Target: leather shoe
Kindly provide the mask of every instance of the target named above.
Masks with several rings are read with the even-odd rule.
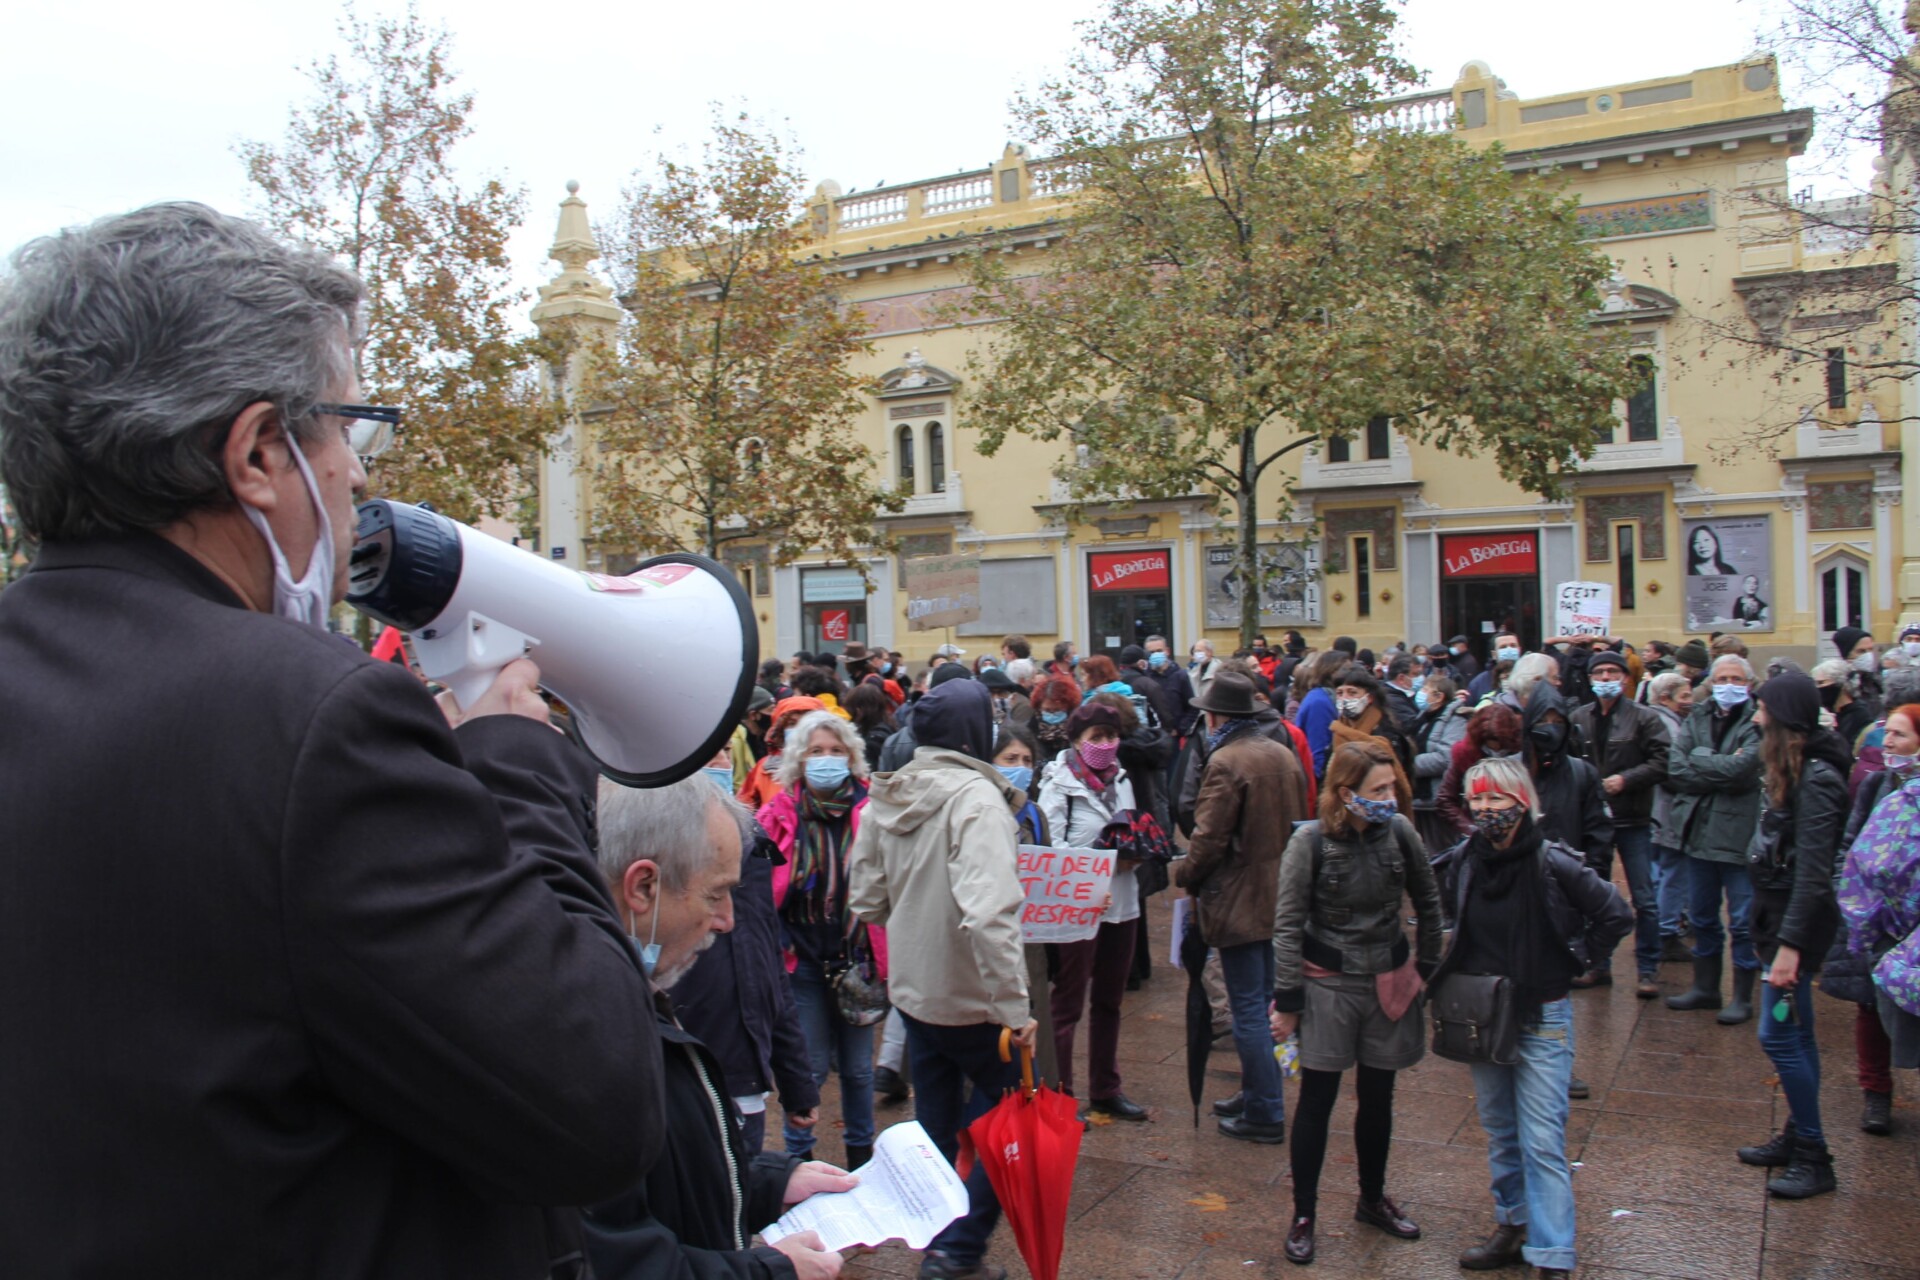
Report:
[[[1312,1262],[1315,1256],[1314,1221],[1311,1217],[1300,1217],[1295,1219],[1285,1239],[1284,1254],[1289,1262],[1304,1265]]]
[[[1355,1220],[1375,1227],[1389,1235],[1400,1239],[1417,1240],[1422,1235],[1419,1226],[1404,1214],[1390,1198],[1383,1196],[1378,1202],[1370,1203],[1363,1198],[1356,1201]]]
[[[1635,989],[1635,994],[1638,999],[1647,1000],[1658,998],[1662,994],[1655,974],[1643,974],[1638,979]]]
[[[1149,1115],[1148,1110],[1121,1094],[1117,1094],[1109,1098],[1094,1098],[1089,1103],[1089,1110],[1121,1120],[1138,1122],[1147,1120]]]
[[[1589,1083],[1578,1077],[1570,1077],[1568,1092],[1569,1099],[1584,1100],[1591,1098],[1591,1089]]]
[[[924,1255],[918,1274],[921,1280],[1006,1280],[1006,1272],[1004,1268],[983,1261],[972,1264],[962,1264],[944,1254],[930,1250]]]
[[[1276,1145],[1285,1142],[1285,1122],[1263,1123],[1251,1121],[1241,1115],[1223,1118],[1218,1121],[1218,1130],[1228,1137],[1268,1145]]]
[[[1243,1114],[1245,1103],[1244,1092],[1237,1092],[1229,1098],[1217,1100],[1212,1104],[1212,1113],[1219,1117],[1235,1117]]]
[[[1489,1238],[1481,1244],[1469,1247],[1459,1256],[1458,1264],[1463,1270],[1488,1271],[1504,1268],[1522,1260],[1522,1249],[1527,1237],[1526,1226],[1498,1224]]]
[[[1592,969],[1572,979],[1569,986],[1576,989],[1587,989],[1599,987],[1610,987],[1614,984],[1611,972],[1597,969]]]

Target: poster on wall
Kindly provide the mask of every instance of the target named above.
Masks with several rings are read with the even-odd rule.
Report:
[[[1257,549],[1262,565],[1270,573],[1261,591],[1261,626],[1320,625],[1323,621],[1320,592],[1319,547],[1264,544]],[[1239,627],[1243,577],[1234,569],[1235,547],[1215,546],[1206,548],[1204,580],[1206,624],[1209,629],[1230,629]]]
[[[918,557],[904,562],[909,630],[916,632],[949,627],[978,620],[981,612],[980,589],[980,557],[976,554]]]
[[[1686,630],[1695,632],[1724,631],[1771,631],[1775,629],[1770,516],[1745,516],[1684,521]]]

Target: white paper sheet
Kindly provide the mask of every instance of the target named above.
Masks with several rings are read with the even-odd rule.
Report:
[[[1182,964],[1181,953],[1182,943],[1193,899],[1183,896],[1173,899],[1173,912],[1170,933],[1170,947],[1169,964],[1176,968],[1180,968]]]
[[[836,1251],[862,1245],[875,1246],[897,1237],[914,1249],[924,1249],[941,1230],[969,1210],[969,1201],[965,1186],[919,1123],[909,1121],[892,1126],[878,1136],[871,1161],[857,1171],[861,1184],[849,1192],[817,1195],[799,1204],[761,1234],[769,1245],[789,1235],[807,1231],[818,1232],[826,1249]]]

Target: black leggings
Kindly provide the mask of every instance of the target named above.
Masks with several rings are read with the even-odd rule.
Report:
[[[1290,1149],[1296,1218],[1316,1216],[1318,1187],[1327,1145],[1329,1119],[1339,1094],[1342,1073],[1303,1068],[1292,1127]],[[1371,1204],[1385,1195],[1385,1177],[1392,1131],[1392,1107],[1396,1072],[1357,1064],[1356,1073],[1357,1113],[1353,1124],[1360,1197]]]

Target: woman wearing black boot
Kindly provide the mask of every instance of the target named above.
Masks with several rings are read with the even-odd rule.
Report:
[[[1399,1239],[1418,1239],[1421,1231],[1384,1193],[1396,1072],[1414,1066],[1425,1054],[1420,990],[1441,955],[1440,892],[1424,846],[1407,812],[1412,798],[1385,743],[1360,741],[1334,747],[1319,795],[1319,820],[1299,826],[1282,857],[1274,936],[1275,986],[1272,1028],[1281,1038],[1299,1028],[1301,1083],[1291,1135],[1294,1217],[1283,1248],[1289,1261],[1303,1265],[1313,1260],[1318,1185],[1326,1151],[1328,1124],[1345,1070],[1355,1068],[1359,1107],[1353,1124],[1360,1192],[1353,1217]],[[1410,896],[1417,919],[1417,956],[1408,943],[1402,923],[1402,898]]]
[[[1750,848],[1750,871],[1754,886],[1752,934],[1765,970],[1759,1025],[1760,1043],[1775,1067],[1789,1110],[1784,1130],[1767,1144],[1739,1149],[1738,1158],[1746,1164],[1783,1169],[1767,1183],[1776,1197],[1799,1199],[1835,1190],[1836,1185],[1819,1113],[1819,1057],[1813,1026],[1812,980],[1837,931],[1839,919],[1833,884],[1834,860],[1848,813],[1845,779],[1852,760],[1842,739],[1819,725],[1820,699],[1813,679],[1796,671],[1769,679],[1757,692],[1766,807]]]

